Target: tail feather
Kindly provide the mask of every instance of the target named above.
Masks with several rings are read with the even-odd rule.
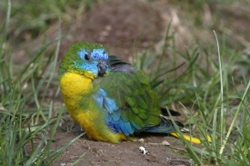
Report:
[[[184,124],[178,121],[174,121],[174,122],[172,120],[168,119],[164,116],[162,114],[161,119],[161,123],[158,125],[147,128],[144,132],[153,133],[168,133],[173,136],[177,138],[183,138],[188,141],[196,144],[200,144],[201,142],[201,140],[190,135],[182,134],[182,136],[178,133],[175,127],[174,123],[181,129],[184,129]],[[209,137],[208,136],[207,141],[211,142],[211,138]]]
[[[161,116],[161,123],[158,125],[147,128],[144,132],[155,133],[170,133],[176,131],[175,127],[172,120],[168,119],[164,116]],[[183,128],[184,126],[181,122],[175,121],[175,123],[178,127]]]

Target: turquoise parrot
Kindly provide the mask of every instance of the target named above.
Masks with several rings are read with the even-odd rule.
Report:
[[[59,72],[60,86],[66,108],[68,112],[74,121],[79,124],[89,138],[100,141],[104,141],[113,143],[117,143],[123,140],[133,140],[133,134],[136,132],[163,133],[170,133],[178,137],[178,135],[172,121],[166,118],[167,111],[160,106],[156,93],[150,87],[149,82],[144,73],[128,63],[124,62],[113,56],[108,56],[107,52],[103,46],[99,44],[84,42],[79,42],[72,45],[63,58],[58,71]],[[175,122],[181,128],[183,127],[182,123]],[[185,138],[189,140],[192,138]]]

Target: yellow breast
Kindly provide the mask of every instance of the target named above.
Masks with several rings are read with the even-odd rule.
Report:
[[[60,85],[66,107],[73,120],[81,126],[88,136],[88,137],[96,140],[105,141],[116,143],[121,140],[125,140],[126,136],[121,133],[113,133],[108,127],[105,121],[104,114],[101,114],[98,109],[99,109],[91,97],[90,95],[93,89],[92,84],[92,79],[83,75],[75,73],[67,72],[62,77],[60,80]],[[78,101],[82,101],[82,100],[85,95],[88,105],[86,108],[81,108]]]
[[[92,79],[76,73],[74,73],[68,72],[64,74],[60,80],[60,85],[64,100],[65,103],[68,110],[69,111],[74,110],[74,108],[79,101],[80,101],[84,94],[87,94],[91,92],[93,88],[91,83],[92,81]]]
[[[88,78],[83,75],[82,75],[75,73],[68,72],[64,74],[60,81],[60,83],[61,89],[63,94],[66,94],[70,96],[78,95],[80,93],[88,93],[91,89],[92,91],[92,84],[91,86],[92,79]]]

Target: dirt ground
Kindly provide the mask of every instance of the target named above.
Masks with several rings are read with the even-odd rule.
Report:
[[[181,157],[185,153],[185,149],[180,140],[173,137],[161,135],[146,135],[140,134],[135,137],[139,140],[136,142],[122,142],[118,144],[114,144],[103,142],[99,142],[90,140],[85,136],[83,136],[74,142],[54,163],[55,166],[63,166],[70,165],[79,158],[83,156],[82,160],[76,165],[80,165],[78,166],[87,165],[117,165],[121,166],[134,165],[139,166],[150,165],[154,166],[161,165],[191,165],[192,161],[186,157]],[[66,132],[63,130],[58,130],[56,136],[52,145],[53,148],[58,149],[65,145],[80,134],[79,130],[77,131],[73,130],[70,132]],[[144,154],[139,148],[144,147],[148,153]]]
[[[62,24],[62,33],[64,37],[61,43],[59,61],[71,44],[77,41],[84,41],[97,42],[103,44],[111,54],[117,55],[124,60],[130,61],[131,54],[147,48],[150,44],[155,43],[161,44],[160,40],[165,34],[168,24],[172,22],[171,32],[175,32],[177,50],[181,50],[193,43],[195,38],[200,38],[200,43],[213,41],[213,32],[200,29],[198,34],[193,28],[192,21],[185,17],[186,13],[179,8],[176,8],[171,2],[166,0],[147,1],[138,1],[130,0],[125,3],[121,0],[115,0],[113,1],[104,1],[94,5],[90,11],[76,16],[73,24]],[[84,155],[82,159],[77,165],[81,166],[84,165],[134,165],[138,166],[143,165],[180,165],[192,165],[192,161],[184,156],[186,152],[181,140],[168,136],[160,135],[156,136],[150,135],[138,135],[137,139],[144,138],[143,142],[122,142],[118,144],[113,144],[93,141],[88,139],[84,136],[74,142],[54,163],[55,166],[67,166],[72,164],[80,157]],[[238,31],[238,36],[231,36],[231,38],[239,43],[240,47],[245,48],[250,47],[249,43],[250,37],[248,32],[243,39],[240,33],[249,30],[250,24],[246,22],[246,16],[249,11],[239,10],[237,4],[229,10],[222,6],[204,6],[203,24],[207,26],[214,26],[213,21],[219,21],[213,19],[212,15],[217,12],[221,13],[221,19],[230,17],[230,22],[235,22],[229,26],[232,31]],[[16,49],[14,61],[17,63],[23,63],[27,59],[25,49],[36,52],[39,45],[45,38],[49,41],[57,36],[58,24],[54,23],[44,35],[30,43],[21,45]],[[58,149],[69,142],[80,133],[73,130],[67,133],[63,128],[59,128],[52,146],[54,150]],[[138,150],[142,145],[149,153],[144,155]],[[168,146],[161,144],[165,141],[169,142]],[[224,21],[222,25],[227,26],[229,22]],[[206,38],[201,36],[206,34]],[[62,102],[61,97],[58,101]],[[26,49],[32,47],[33,49]]]

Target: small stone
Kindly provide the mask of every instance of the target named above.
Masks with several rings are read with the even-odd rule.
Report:
[[[137,142],[141,142],[142,143],[146,141],[142,138],[137,140],[139,141]]]
[[[163,145],[168,146],[170,145],[168,141],[164,140],[164,142],[163,140],[161,144]]]
[[[139,150],[143,155],[149,154],[149,152],[144,148],[146,147],[141,146],[140,145]]]

